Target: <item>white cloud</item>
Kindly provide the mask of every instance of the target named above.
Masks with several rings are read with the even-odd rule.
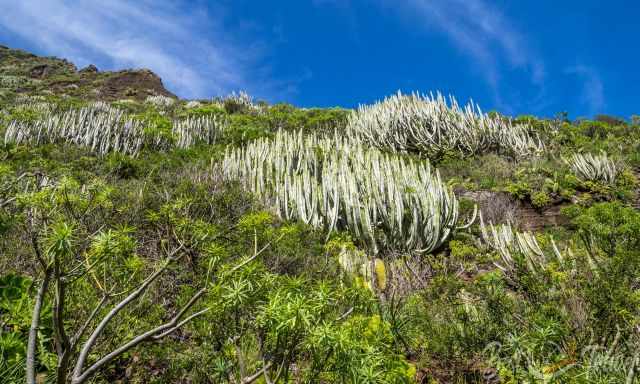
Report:
[[[565,69],[566,74],[578,76],[582,82],[582,86],[581,101],[588,107],[591,114],[602,113],[603,109],[605,106],[604,85],[597,71],[592,67],[583,64],[579,64]]]
[[[63,0],[50,0],[46,1],[26,0],[16,1],[0,0],[0,23],[7,30],[36,45],[49,54],[67,58],[82,66],[91,63],[102,64],[111,68],[142,67],[151,69],[162,77],[169,89],[184,97],[206,97],[225,93],[235,89],[248,88],[251,67],[258,56],[249,54],[227,34],[222,33],[221,14],[209,15],[205,9],[179,9],[169,1],[138,1],[112,0],[101,2],[86,0],[71,1]]]

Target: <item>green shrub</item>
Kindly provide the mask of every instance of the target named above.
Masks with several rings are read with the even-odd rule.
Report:
[[[521,182],[511,183],[510,181],[504,189],[504,190],[516,199],[521,200],[525,200],[530,196],[531,190],[529,186],[526,182]]]
[[[114,175],[118,178],[123,179],[128,179],[135,178],[139,176],[140,168],[137,161],[129,156],[117,152],[113,152],[107,156],[106,160],[107,168],[107,172]]]
[[[548,194],[543,191],[539,191],[534,193],[531,195],[531,202],[534,207],[540,209],[545,207],[549,205],[552,201]]]

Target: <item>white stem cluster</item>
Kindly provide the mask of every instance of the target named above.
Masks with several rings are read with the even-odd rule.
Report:
[[[567,159],[564,159],[565,163],[569,166],[574,174],[578,177],[584,180],[597,181],[607,184],[614,184],[620,170],[616,163],[603,152],[601,155],[583,154],[576,153]]]
[[[173,106],[176,102],[176,100],[170,97],[160,95],[156,95],[154,96],[149,96],[145,99],[145,103],[151,104],[157,107],[163,108],[167,108]]]
[[[534,234],[529,232],[523,232],[515,231],[509,223],[502,225],[494,226],[491,222],[487,226],[482,219],[482,215],[480,215],[480,225],[483,239],[488,245],[499,253],[501,257],[501,263],[494,263],[499,269],[508,274],[513,274],[516,270],[516,258],[521,258],[525,263],[527,269],[534,274],[545,269],[550,259],[541,248]],[[564,262],[564,257],[558,249],[552,238],[551,241],[553,254],[560,263]]]
[[[192,101],[188,101],[185,105],[186,110],[187,109],[191,109],[201,107],[202,105],[199,101],[195,100],[190,100]]]
[[[218,115],[210,117],[190,117],[183,120],[178,120],[174,121],[172,129],[173,136],[176,138],[175,146],[179,148],[187,148],[198,143],[213,144],[217,141],[218,136],[222,134],[226,127],[226,120]]]
[[[226,127],[226,121],[220,117],[190,117],[183,120],[174,121],[171,132],[171,137],[165,137],[160,134],[154,134],[144,133],[145,122],[127,118],[124,112],[103,102],[98,102],[78,110],[72,110],[61,114],[47,113],[45,118],[33,122],[23,121],[12,121],[7,128],[4,139],[5,143],[10,143],[36,145],[59,142],[65,142],[88,147],[93,151],[101,155],[111,152],[118,152],[134,156],[144,147],[162,150],[166,150],[173,147],[187,148],[198,143],[213,144]]]
[[[222,99],[222,105],[229,102],[239,106],[244,110],[256,113],[260,113],[264,112],[263,108],[259,105],[255,103],[253,98],[245,91],[239,91],[237,94],[235,91]]]
[[[487,151],[493,151],[519,157],[539,153],[544,149],[542,142],[531,134],[527,126],[513,124],[511,120],[497,116],[493,117],[483,113],[477,105],[471,102],[462,108],[451,95],[448,100],[439,93],[427,95],[418,94],[404,95],[399,93],[372,105],[361,106],[349,116],[347,127],[348,133],[364,142],[378,148],[398,152],[416,152],[428,156],[432,156],[451,151],[458,151],[464,154],[475,154]]]
[[[19,76],[9,75],[0,75],[0,88],[15,88],[30,82],[27,78]]]
[[[253,98],[246,92],[241,90],[237,94],[235,91],[231,93],[225,97],[225,100],[233,101],[239,104],[245,105],[245,106],[249,107],[253,106]]]
[[[37,101],[30,101],[32,102],[27,102],[19,104],[15,107],[16,110],[29,111],[33,111],[39,113],[45,114],[50,112],[56,107],[52,104],[47,102]]]
[[[441,246],[455,228],[458,220],[458,201],[452,192],[441,180],[437,171],[432,173],[428,162],[419,162],[369,149],[364,146],[337,135],[333,137],[303,136],[302,132],[290,133],[279,131],[273,140],[261,139],[252,142],[243,148],[228,149],[223,162],[223,172],[227,178],[241,180],[247,188],[266,199],[274,199],[281,216],[287,219],[298,219],[313,226],[326,228],[330,233],[336,229],[348,229],[354,236],[367,244],[376,253],[381,245],[420,252],[430,252]]]
[[[26,144],[37,145],[56,142],[66,142],[88,147],[92,150],[102,155],[112,151],[133,155],[137,155],[143,144],[143,127],[141,122],[124,119],[124,112],[114,108],[109,108],[106,112],[102,106],[95,108],[90,106],[77,110],[73,110],[60,114],[50,114],[46,118],[34,122],[20,121],[14,121],[10,123],[5,133],[5,144],[11,142],[18,144]]]

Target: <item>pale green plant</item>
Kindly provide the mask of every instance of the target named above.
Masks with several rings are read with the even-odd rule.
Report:
[[[258,114],[264,112],[264,108],[254,102],[253,98],[245,91],[239,91],[237,94],[235,91],[225,97],[221,101],[221,105],[234,105],[236,109]]]
[[[416,152],[429,156],[445,153],[449,151],[458,151],[464,154],[476,154],[490,151],[494,151],[520,157],[542,152],[544,147],[541,141],[530,133],[527,126],[513,123],[508,119],[497,116],[493,117],[483,113],[477,105],[471,102],[462,108],[452,96],[447,99],[439,93],[427,95],[418,94],[404,95],[399,93],[374,104],[361,106],[350,115],[347,126],[348,134],[374,147],[397,152]]]
[[[143,147],[164,150],[174,147],[181,148],[187,148],[198,143],[213,144],[225,128],[227,123],[222,117],[217,116],[199,117],[191,117],[173,122],[171,134],[175,141],[169,141],[159,133],[150,134],[145,132],[145,121],[136,120],[127,117],[124,112],[104,102],[95,102],[84,108],[70,111],[60,114],[52,113],[50,109],[42,109],[43,118],[34,122],[28,121],[12,121],[7,127],[4,138],[5,144],[10,143],[32,145],[39,145],[49,143],[65,142],[87,147],[100,155],[104,155],[110,152],[118,152],[133,156],[137,156]]]
[[[224,174],[228,178],[241,180],[244,185],[261,197],[273,202],[284,219],[297,219],[316,227],[324,227],[329,234],[337,229],[347,229],[366,244],[376,253],[380,245],[420,252],[431,252],[440,247],[456,227],[458,220],[458,202],[451,190],[441,179],[437,171],[433,172],[427,161],[417,161],[373,150],[338,135],[332,137],[312,135],[303,137],[302,132],[292,133],[279,131],[273,140],[261,139],[252,142],[243,148],[228,149],[222,164]]]
[[[109,107],[105,110],[105,106],[101,104],[67,112],[60,114],[49,114],[44,118],[35,122],[19,121],[14,121],[10,123],[5,133],[5,144],[10,142],[18,144],[38,145],[56,142],[65,142],[88,147],[92,150],[102,155],[114,151],[132,155],[136,155],[143,146],[143,128],[141,122],[125,119],[124,112],[117,109]]]
[[[535,274],[546,269],[549,262],[553,260],[564,264],[565,258],[556,245],[552,237],[550,241],[553,252],[552,255],[544,252],[541,247],[534,233],[528,232],[522,232],[514,230],[509,222],[502,225],[485,224],[480,213],[480,225],[483,241],[500,254],[501,261],[494,263],[498,268],[508,275],[512,275],[516,273],[517,265],[517,259],[521,257],[524,261],[527,269],[530,273]]]
[[[570,357],[558,361],[553,357],[560,356],[567,356],[567,352],[562,346],[551,343],[547,346],[556,353],[539,354],[520,336],[511,334],[507,336],[504,344],[496,342],[489,344],[484,352],[488,355],[490,361],[506,369],[512,380],[541,383],[574,382],[569,380],[580,379],[576,382],[601,383],[621,383],[630,384],[638,382],[637,371],[640,355],[637,351],[637,340],[632,339],[625,342],[621,340],[621,333],[619,329],[611,340],[603,340],[599,343],[592,342],[582,348],[579,353],[572,353]]]
[[[607,154],[603,152],[602,154],[598,155],[576,153],[563,161],[570,167],[573,173],[582,180],[602,182],[606,184],[614,184],[617,177],[620,171],[619,167],[614,160],[607,156]]]
[[[12,75],[0,75],[0,87],[3,88],[15,88],[29,83],[31,81],[25,77],[16,76]]]
[[[226,128],[227,124],[226,120],[220,115],[202,117],[191,117],[181,120],[175,120],[172,129],[172,134],[176,139],[175,146],[179,148],[187,148],[199,143],[214,144],[219,136],[223,133]]]
[[[157,107],[162,108],[167,108],[172,106],[176,103],[175,99],[170,97],[159,95],[155,95],[153,96],[149,96],[145,99],[145,103],[151,104]]]
[[[194,100],[190,100],[192,101],[188,101],[185,105],[186,110],[187,109],[191,109],[200,107],[203,105],[198,101]]]

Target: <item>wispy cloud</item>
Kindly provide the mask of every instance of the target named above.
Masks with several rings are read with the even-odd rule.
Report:
[[[583,64],[579,64],[565,69],[565,73],[579,77],[582,82],[582,86],[581,101],[588,107],[591,114],[601,113],[605,106],[604,86],[599,74],[594,68]]]
[[[256,51],[255,47],[240,44],[226,33],[221,22],[224,9],[213,11],[195,7],[191,4],[182,10],[176,2],[140,0],[136,1],[114,0],[99,2],[88,0],[50,0],[46,1],[28,0],[16,1],[0,0],[0,23],[6,29],[37,46],[45,52],[70,59],[80,65],[92,63],[102,64],[112,68],[133,67],[151,68],[161,76],[170,89],[185,97],[205,97],[247,87],[256,80],[251,78],[251,66],[256,64],[259,54],[248,54]]]
[[[542,88],[545,77],[545,63],[533,53],[527,41],[514,25],[500,11],[496,6],[489,2],[482,0],[408,0],[404,2],[397,2],[389,0],[380,0],[383,4],[395,9],[399,9],[405,16],[410,17],[412,27],[419,24],[428,29],[434,29],[445,34],[461,53],[468,56],[478,68],[487,83],[492,87],[496,98],[500,99],[501,71],[517,69],[524,72],[532,85]]]

